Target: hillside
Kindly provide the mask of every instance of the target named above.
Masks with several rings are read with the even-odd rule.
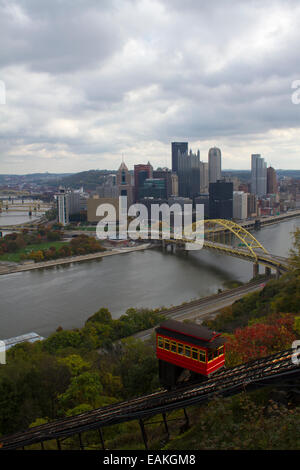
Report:
[[[89,170],[64,177],[60,179],[60,183],[62,186],[69,187],[74,189],[78,189],[83,186],[85,190],[94,190],[98,186],[102,184],[105,176],[108,174],[116,173],[114,171],[104,170]]]

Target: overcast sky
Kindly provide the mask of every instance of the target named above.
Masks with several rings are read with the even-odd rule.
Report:
[[[0,0],[0,78],[6,85],[6,104],[0,104],[0,173],[73,172],[91,169],[114,169],[119,166],[123,155],[128,167],[150,160],[153,166],[171,166],[171,141],[188,141],[192,150],[200,149],[200,159],[206,161],[209,148],[216,145],[222,150],[222,168],[250,169],[250,153],[259,153],[275,168],[300,169],[300,106],[292,103],[292,81],[300,78],[300,0],[216,0],[212,2],[202,0]]]

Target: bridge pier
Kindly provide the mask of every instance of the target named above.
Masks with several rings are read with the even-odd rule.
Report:
[[[271,274],[271,268],[267,266],[265,268],[265,274],[266,276],[270,276]]]
[[[276,280],[278,280],[279,279],[281,274],[279,269],[277,267],[276,272]]]
[[[255,277],[259,275],[259,265],[258,263],[254,263],[253,266],[253,277]]]

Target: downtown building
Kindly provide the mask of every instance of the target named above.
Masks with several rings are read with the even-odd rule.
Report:
[[[256,195],[259,197],[265,196],[267,193],[267,167],[266,163],[260,154],[252,154],[251,159],[251,193]]]
[[[190,149],[190,152],[185,154],[179,154],[178,161],[178,169],[177,173],[178,177],[178,193],[180,197],[192,198],[200,192],[200,154],[199,149],[196,155]]]
[[[172,172],[174,172],[178,174],[178,160],[180,155],[187,155],[188,153],[188,142],[173,142],[171,143],[172,161]]]
[[[219,148],[215,147],[214,147],[209,150],[208,157],[208,171],[209,183],[215,183],[219,180],[221,180],[221,152]]]
[[[88,222],[93,223],[99,222],[103,217],[103,215],[99,216],[96,215],[97,209],[101,204],[110,204],[115,208],[117,221],[119,218],[119,197],[122,196],[127,197],[127,207],[122,208],[122,210],[127,210],[129,206],[133,203],[134,195],[134,189],[132,183],[132,176],[124,162],[122,162],[116,174],[117,175],[111,175],[106,179],[105,184],[97,188],[97,194],[87,200],[87,218]]]
[[[159,168],[161,169],[154,170],[153,173],[153,178],[156,179],[162,179],[164,180],[165,194],[163,197],[169,198],[173,193],[172,190],[172,178],[173,174],[171,169],[166,168]]]
[[[140,188],[143,188],[145,180],[153,178],[153,169],[152,165],[148,162],[148,164],[142,164],[134,165],[134,202],[140,201],[138,200],[142,197],[143,197],[140,193]]]
[[[133,187],[132,182],[132,177],[128,169],[128,168],[124,162],[122,162],[118,170],[116,177],[117,197],[122,196],[126,196],[127,198],[127,205],[128,207],[133,203],[134,195]]]
[[[66,191],[65,188],[60,187],[57,194],[56,193],[57,209],[58,222],[64,226],[68,224],[69,222],[69,205],[68,196]]]
[[[226,182],[222,180],[218,180],[217,182],[209,184],[209,217],[212,219],[233,219],[233,182]]]
[[[247,193],[240,191],[234,191],[233,194],[233,218],[237,220],[243,220],[247,219],[248,215],[248,200]]]
[[[278,193],[278,186],[276,173],[275,169],[270,166],[270,167],[267,168],[267,194],[274,194]]]
[[[209,171],[208,162],[206,162],[200,161],[200,191],[201,195],[203,193],[207,194],[209,189]]]
[[[58,193],[56,194],[57,210],[58,222],[64,226],[69,224],[70,219],[70,215],[79,214],[81,210],[81,197],[80,192],[76,191],[67,190],[63,187],[59,187]]]

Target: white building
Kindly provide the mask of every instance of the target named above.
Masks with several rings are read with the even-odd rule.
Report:
[[[81,209],[81,193],[78,191],[66,191],[64,188],[60,187],[58,193],[56,194],[57,206],[58,218],[58,222],[64,226],[69,223],[69,216],[75,214],[79,213]]]
[[[58,192],[56,195],[57,204],[58,222],[62,224],[64,226],[68,224],[69,222],[69,200],[68,195],[65,189],[60,187]]]
[[[248,200],[247,193],[245,193],[241,191],[234,191],[233,194],[233,218],[237,220],[243,220],[247,218],[248,213],[247,204]]]

